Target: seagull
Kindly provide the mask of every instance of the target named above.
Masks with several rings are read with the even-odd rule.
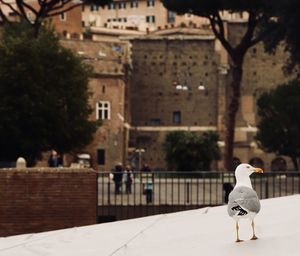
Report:
[[[258,239],[255,234],[254,218],[260,210],[260,203],[257,194],[253,188],[249,176],[253,173],[263,173],[263,169],[253,167],[249,164],[243,164],[238,165],[235,171],[236,183],[235,187],[229,195],[228,207],[227,209],[229,216],[235,220],[236,224],[236,242],[243,242],[239,238],[239,220],[246,218],[250,219],[252,227],[253,235],[251,239],[252,240]]]

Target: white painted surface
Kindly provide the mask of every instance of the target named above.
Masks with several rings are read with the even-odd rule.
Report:
[[[35,256],[39,255],[48,256],[106,256],[110,255],[147,256],[176,256],[194,256],[198,255],[209,256],[233,256],[237,255],[250,256],[300,256],[300,195],[273,199],[262,200],[262,209],[256,218],[256,232],[259,239],[255,241],[248,240],[252,236],[250,223],[246,220],[241,222],[240,233],[240,238],[247,240],[243,243],[235,243],[235,226],[233,220],[227,215],[226,206],[207,208],[163,215],[159,215],[131,220],[75,228],[35,234],[29,234],[4,238],[0,238],[0,256]]]

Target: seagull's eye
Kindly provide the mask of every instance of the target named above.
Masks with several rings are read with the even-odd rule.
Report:
[[[248,168],[250,168],[250,166],[245,167]]]

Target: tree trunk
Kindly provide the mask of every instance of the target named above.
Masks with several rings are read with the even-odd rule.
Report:
[[[36,19],[36,20],[34,24],[32,24],[33,30],[33,34],[34,38],[37,38],[39,34],[41,26],[41,23],[39,19]]]
[[[231,67],[232,71],[232,80],[230,84],[230,101],[226,108],[227,109],[225,127],[226,125],[225,146],[225,154],[224,165],[225,171],[232,171],[233,163],[234,138],[235,127],[236,121],[236,115],[238,111],[240,102],[240,90],[243,72],[242,67],[242,59],[238,64]]]

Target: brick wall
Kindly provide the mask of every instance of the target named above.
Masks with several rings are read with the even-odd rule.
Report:
[[[7,236],[28,233],[40,232],[77,226],[95,224],[97,220],[97,187],[96,183],[97,179],[96,173],[88,169],[76,169],[76,170],[64,168],[29,168],[22,170],[18,169],[0,169],[0,236]]]

